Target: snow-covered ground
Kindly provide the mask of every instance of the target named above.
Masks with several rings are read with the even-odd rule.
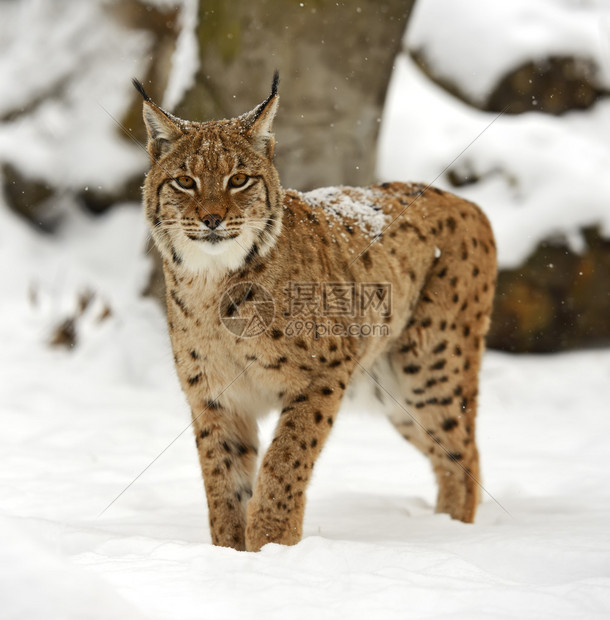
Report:
[[[57,237],[40,237],[0,206],[0,618],[14,620],[180,619],[419,618],[606,618],[610,613],[610,495],[608,456],[610,384],[610,350],[541,357],[488,353],[483,366],[478,434],[483,466],[483,501],[474,525],[465,525],[433,513],[435,487],[427,462],[380,417],[356,409],[340,416],[316,469],[310,490],[302,543],[290,548],[270,545],[254,555],[211,546],[204,495],[187,409],[176,379],[163,315],[154,302],[138,297],[147,273],[144,221],[135,205],[122,205],[96,221],[72,211]],[[516,188],[499,172],[468,192],[492,215],[505,265],[525,255],[538,235],[608,215],[610,109],[607,104],[557,120],[537,114],[493,120],[494,116],[472,112],[424,82],[404,57],[399,61],[384,121],[380,168],[382,176],[431,181],[484,129],[488,128],[459,161],[500,170],[507,166],[519,181]],[[47,346],[54,328],[75,311],[85,290],[97,294],[76,322],[77,347],[68,351]],[[28,142],[44,177],[59,162],[51,157],[55,134],[47,133],[44,142]],[[8,153],[37,128],[0,126],[0,153]],[[116,165],[137,166],[139,154],[121,150]],[[580,199],[576,215],[562,195],[572,184]],[[0,83],[6,84],[10,66],[5,55],[0,63]],[[74,154],[74,179],[88,177]],[[579,3],[574,0],[553,3],[559,11]],[[99,101],[114,112],[123,94],[109,107],[101,90]],[[63,116],[51,116],[63,134]],[[263,430],[268,438],[274,419],[269,419]],[[35,120],[54,111],[43,106]],[[20,6],[38,7],[45,4],[29,0]]]
[[[176,380],[163,315],[153,302],[136,296],[144,271],[140,250],[145,230],[136,209],[116,209],[102,222],[79,221],[65,239],[44,243],[3,211],[0,217],[0,259],[5,267],[0,284],[4,293],[0,310],[0,424],[0,617],[13,619],[158,618],[394,618],[535,618],[603,617],[610,612],[610,490],[608,484],[610,350],[545,357],[518,357],[488,353],[483,369],[479,437],[484,468],[484,497],[475,525],[465,525],[433,513],[435,489],[428,463],[379,416],[347,411],[339,420],[316,468],[309,495],[303,542],[292,548],[270,545],[255,555],[211,547],[203,489],[186,407]],[[97,284],[105,300],[91,304],[76,327],[80,343],[71,351],[49,349],[45,342],[51,329],[76,302],[77,290]],[[113,316],[99,323],[100,310],[108,302]],[[121,269],[106,252],[109,247],[124,260]],[[267,438],[273,419],[264,428]]]

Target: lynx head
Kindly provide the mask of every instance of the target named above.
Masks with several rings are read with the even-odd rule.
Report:
[[[144,183],[144,199],[146,216],[151,226],[153,238],[165,261],[193,272],[202,272],[216,276],[242,267],[257,256],[264,256],[273,246],[280,232],[283,193],[272,161],[275,142],[271,127],[280,100],[277,93],[278,75],[276,71],[270,96],[248,113],[230,120],[199,122],[182,120],[163,110],[150,99],[139,82],[134,79],[134,85],[144,98],[143,115],[148,134],[148,150],[151,160],[151,168]]]

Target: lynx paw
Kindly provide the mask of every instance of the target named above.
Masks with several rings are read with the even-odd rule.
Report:
[[[277,515],[278,510],[271,506],[257,505],[252,499],[248,506],[248,511],[246,531],[246,551],[258,551],[265,545],[269,543],[276,543],[286,545],[295,545],[301,540],[302,530],[300,520],[288,515]]]

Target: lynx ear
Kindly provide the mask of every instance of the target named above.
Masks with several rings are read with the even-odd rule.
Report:
[[[246,115],[247,136],[253,146],[257,151],[271,159],[273,155],[275,144],[275,140],[272,131],[272,126],[279,104],[279,97],[277,90],[279,79],[279,74],[277,70],[274,74],[271,93],[269,97]]]
[[[134,79],[133,82],[134,86],[142,96],[144,100],[143,109],[143,117],[148,135],[148,151],[153,162],[169,151],[174,141],[184,134],[178,123],[179,120],[163,110],[152,101],[145,91],[143,86],[138,80]]]

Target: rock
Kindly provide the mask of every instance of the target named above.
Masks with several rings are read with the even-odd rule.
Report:
[[[574,252],[563,239],[551,239],[541,242],[523,265],[515,269],[500,271],[499,275],[491,327],[487,341],[488,347],[513,352],[553,352],[579,348],[610,345],[610,240],[602,237],[598,228],[593,227],[583,230],[586,247],[582,253]]]
[[[531,60],[511,70],[500,78],[484,102],[473,99],[461,85],[440,76],[432,64],[428,62],[425,50],[410,51],[410,55],[427,77],[453,95],[470,105],[483,111],[504,112],[508,114],[519,114],[524,112],[535,111],[556,115],[562,114],[571,110],[581,110],[590,108],[601,98],[610,94],[598,81],[599,68],[592,59],[557,56]]]
[[[609,94],[597,85],[597,67],[592,60],[567,57],[551,57],[538,61],[531,61],[515,69],[502,78],[490,95],[484,109],[499,112],[503,110],[510,114],[517,114],[534,110],[555,115],[559,115],[571,110],[589,109],[601,96]]]
[[[54,208],[53,201],[56,191],[48,184],[40,180],[27,177],[11,164],[6,163],[2,165],[2,180],[5,199],[10,209],[24,218],[37,228],[45,232],[52,232],[58,225],[60,218],[59,212]]]
[[[143,182],[143,175],[139,174],[129,179],[119,187],[108,190],[102,188],[90,187],[84,188],[76,193],[76,197],[78,201],[86,210],[95,215],[104,213],[108,209],[114,206],[119,202],[128,202],[141,203],[141,186]]]

